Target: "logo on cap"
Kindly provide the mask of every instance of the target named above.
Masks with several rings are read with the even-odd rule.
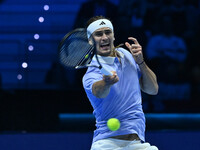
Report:
[[[106,23],[102,21],[99,25],[104,25]]]

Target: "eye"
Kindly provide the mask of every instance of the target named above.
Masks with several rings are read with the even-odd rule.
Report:
[[[99,37],[103,36],[103,32],[101,31],[97,32],[96,31],[94,35]]]
[[[105,30],[105,34],[108,35],[112,33],[112,31],[110,30]]]

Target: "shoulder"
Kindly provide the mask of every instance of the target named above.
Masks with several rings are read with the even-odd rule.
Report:
[[[134,59],[133,58],[131,53],[126,49],[119,47],[121,48],[117,48],[117,51],[121,56],[122,57],[128,58],[130,60]]]
[[[136,63],[131,53],[126,49],[119,47],[121,48],[117,48],[117,52],[121,53],[125,56],[123,56],[127,61],[128,59],[129,63],[134,65],[135,67],[136,65]]]
[[[121,47],[120,47],[116,49],[117,51],[118,52],[124,54],[125,56],[130,55],[132,54],[127,50]]]

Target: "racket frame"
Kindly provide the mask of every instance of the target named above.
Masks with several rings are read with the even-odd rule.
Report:
[[[89,44],[89,40],[88,43],[91,47],[91,49],[84,55],[82,59],[80,59],[80,60],[75,67],[71,67],[75,69],[80,69],[90,67],[95,67],[99,68],[102,73],[102,74],[107,75],[114,75],[111,72],[102,66],[97,55],[96,45],[93,38],[92,40],[94,41],[91,43],[95,44],[93,45]],[[58,47],[58,48],[60,52],[61,53],[63,47],[66,39],[71,36],[74,32],[85,32],[86,34],[86,29],[84,28],[77,28],[67,33],[62,39]],[[94,55],[96,59],[98,64],[99,64],[99,66],[93,65],[88,64],[90,63],[92,58],[93,58]],[[70,67],[66,65],[62,63],[65,67]],[[88,55],[87,58],[88,59],[85,59],[86,55]],[[61,54],[60,55],[61,58]]]

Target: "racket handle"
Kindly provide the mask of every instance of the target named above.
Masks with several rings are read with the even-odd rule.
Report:
[[[101,69],[100,69],[102,74],[112,76],[113,75],[112,72],[111,72],[108,70],[102,67]]]

